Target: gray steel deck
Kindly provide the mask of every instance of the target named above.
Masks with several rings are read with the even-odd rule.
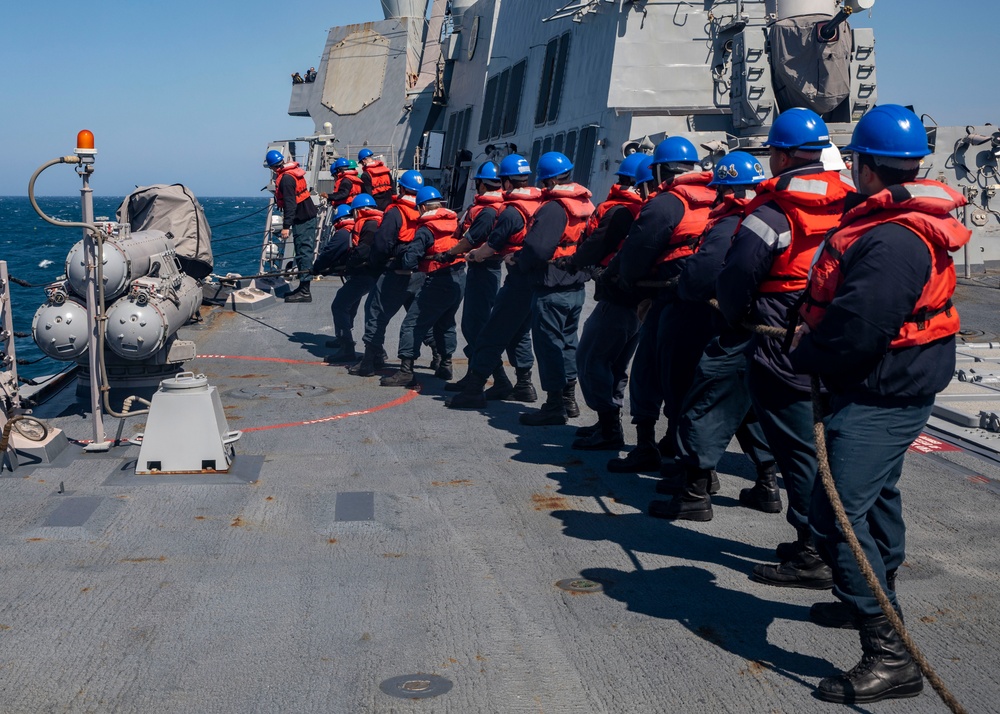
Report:
[[[518,404],[492,404],[485,413],[446,410],[440,383],[425,371],[419,396],[318,363],[331,330],[328,309],[337,281],[315,283],[312,305],[280,305],[252,317],[216,310],[202,327],[184,328],[203,354],[273,358],[278,362],[198,357],[190,366],[219,388],[231,428],[248,430],[237,445],[238,465],[261,474],[252,484],[235,477],[133,477],[127,467],[139,449],[126,446],[103,456],[84,455],[0,478],[0,712],[19,712],[754,712],[843,711],[810,695],[818,679],[857,662],[857,633],[821,629],[807,622],[808,605],[830,594],[772,588],[747,579],[753,563],[771,559],[774,545],[792,534],[783,517],[742,510],[735,499],[753,472],[734,446],[721,465],[722,488],[713,522],[673,524],[644,516],[655,482],[651,477],[609,475],[602,466],[609,455],[569,451],[574,426],[529,429],[517,425]],[[996,664],[1000,659],[1000,564],[996,544],[1000,467],[960,451],[909,455],[903,486],[908,524],[908,559],[899,576],[900,597],[914,637],[969,711],[997,711],[1000,693]],[[379,690],[384,679],[420,673],[441,675],[454,685],[436,698],[401,700]],[[921,698],[871,705],[878,712],[944,712],[929,685]],[[73,408],[54,420],[70,437],[87,438],[89,422]],[[603,593],[571,594],[554,586],[561,579],[581,577],[604,583]],[[308,419],[318,424],[263,429]],[[400,317],[389,330],[393,350]],[[591,422],[588,410],[573,425]]]

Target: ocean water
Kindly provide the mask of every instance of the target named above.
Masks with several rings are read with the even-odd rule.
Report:
[[[7,261],[9,275],[36,285],[54,282],[64,275],[66,256],[72,246],[82,238],[82,229],[53,226],[38,216],[26,196],[0,197],[0,260]],[[265,227],[268,197],[226,198],[199,198],[212,229],[214,273],[236,272],[247,275],[256,273]],[[42,288],[26,288],[11,283],[10,289],[13,317],[13,332],[30,333],[33,314],[45,300]],[[19,360],[40,361],[18,367],[19,376],[31,378],[60,371],[67,364],[43,356],[30,336],[16,339],[16,353]],[[81,217],[80,196],[70,197],[46,197],[38,199],[39,206],[52,218],[78,222]],[[124,197],[104,197],[94,194],[94,216],[113,218]]]

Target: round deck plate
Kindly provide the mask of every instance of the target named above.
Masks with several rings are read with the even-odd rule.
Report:
[[[453,683],[449,680],[437,675],[425,674],[414,674],[394,677],[383,681],[379,686],[382,692],[395,697],[405,699],[419,699],[435,697],[446,693],[452,689]]]
[[[604,587],[601,583],[584,578],[571,578],[558,581],[555,585],[564,591],[579,593],[591,593],[602,592]]]

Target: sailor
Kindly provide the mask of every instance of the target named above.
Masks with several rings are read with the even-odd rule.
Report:
[[[955,368],[955,336],[960,328],[959,316],[951,300],[957,280],[951,254],[969,241],[972,233],[950,214],[968,203],[962,194],[934,180],[917,179],[922,157],[931,153],[922,121],[910,110],[897,105],[881,105],[869,111],[857,125],[847,149],[854,152],[852,170],[859,193],[849,199],[850,208],[817,256],[800,314],[804,322],[790,360],[797,372],[819,375],[830,393],[830,413],[826,422],[827,446],[833,479],[860,545],[894,608],[900,612],[895,589],[897,569],[904,563],[904,523],[898,483],[907,449],[920,434],[930,415],[936,394],[949,384]],[[839,529],[823,488],[816,488],[809,517],[821,551],[833,567],[834,593],[842,602],[814,604],[809,617],[824,626],[858,626],[863,658],[853,670],[821,681],[817,693],[822,700],[854,704],[916,695],[922,688],[922,676],[873,595]]]
[[[657,486],[657,493],[677,495],[672,501],[653,501],[648,512],[655,517],[701,521],[711,520],[713,513],[709,495],[719,488],[713,473],[735,433],[745,454],[753,461],[758,473],[757,485],[741,492],[740,502],[774,514],[781,511],[775,463],[753,411],[746,383],[747,360],[745,352],[752,334],[741,326],[727,326],[721,318],[715,317],[715,335],[705,348],[696,369],[677,418],[677,457],[678,477],[664,479]],[[718,194],[697,253],[686,261],[678,281],[678,297],[685,304],[707,303],[716,296],[716,281],[737,228],[753,195],[754,186],[766,179],[760,159],[736,150],[718,161],[711,184]]]
[[[685,259],[691,255],[706,226],[710,209],[715,200],[715,191],[707,186],[713,174],[700,170],[697,150],[688,139],[677,136],[664,139],[654,149],[652,169],[658,183],[657,195],[647,202],[633,224],[626,240],[611,266],[618,276],[619,287],[631,292],[641,280],[669,281],[679,275]],[[655,425],[666,396],[678,408],[683,394],[665,395],[664,388],[667,384],[667,339],[660,336],[661,322],[666,308],[676,301],[676,290],[661,288],[656,291],[643,321],[629,385],[630,408],[637,431],[637,445],[624,459],[616,458],[608,461],[607,470],[619,473],[659,471],[661,458],[673,457],[674,423],[668,424],[668,433],[658,445],[655,438]],[[692,333],[674,341],[692,353],[697,350],[699,355],[707,340],[709,306],[697,306],[698,316],[691,315]],[[689,372],[693,371],[697,358],[688,357]]]
[[[441,362],[434,376],[448,381],[452,375],[452,356],[457,348],[456,314],[462,302],[465,279],[465,260],[461,257],[448,255],[448,251],[459,243],[456,234],[458,227],[457,214],[444,206],[443,198],[437,188],[424,186],[416,195],[416,203],[421,212],[413,240],[403,246],[399,264],[405,270],[413,270],[425,274],[426,278],[408,310],[400,334],[398,355],[401,363],[399,371],[381,378],[381,386],[413,386],[415,382],[413,367],[420,350],[420,341],[433,331],[434,343],[441,348]]]
[[[425,276],[422,272],[402,268],[400,261],[403,246],[413,240],[420,212],[416,205],[416,194],[424,185],[424,179],[419,171],[411,170],[403,173],[399,180],[399,193],[385,212],[375,237],[370,261],[373,266],[385,266],[385,270],[378,280],[366,305],[366,317],[364,338],[365,352],[361,361],[349,369],[349,373],[361,376],[372,376],[384,364],[383,349],[385,333],[389,323],[399,310],[412,300],[420,288]]]
[[[273,172],[275,185],[274,201],[277,207],[282,213],[282,224],[281,237],[284,242],[292,234],[296,265],[300,273],[298,287],[283,298],[286,303],[311,302],[310,282],[316,236],[318,212],[305,180],[305,172],[297,162],[287,162],[279,151],[271,149],[266,153],[264,165]]]
[[[324,196],[332,206],[350,205],[356,196],[364,192],[363,182],[356,169],[351,167],[351,160],[342,157],[335,160],[330,170],[336,182],[334,192]]]
[[[445,257],[460,256],[484,244],[492,231],[504,203],[504,199],[498,165],[491,160],[480,165],[474,177],[476,194],[472,204],[461,218],[458,234],[460,238],[457,244],[448,250]],[[487,321],[496,299],[501,280],[502,260],[499,256],[492,256],[484,260],[468,263],[461,326],[462,334],[466,344],[464,350],[466,357],[471,360],[479,335]],[[465,377],[445,386],[446,391],[461,391],[465,383]]]
[[[347,257],[353,246],[351,233],[354,223],[350,205],[343,205],[330,213],[329,221],[325,223],[322,233],[328,234],[322,242],[312,268],[312,275],[330,275],[343,272]]]
[[[652,157],[642,153],[633,153],[623,160],[616,174],[619,180],[610,189],[607,199],[601,203],[588,221],[583,239],[574,254],[558,261],[560,265],[571,272],[594,267],[601,271],[595,281],[595,298],[597,303],[584,325],[577,350],[577,362],[579,385],[586,404],[598,414],[598,423],[578,429],[572,448],[583,450],[618,450],[625,446],[621,423],[621,410],[628,378],[627,370],[638,341],[639,320],[637,310],[639,300],[634,294],[621,291],[611,280],[603,279],[603,272],[622,245],[644,201],[638,180],[640,167],[651,165]]]
[[[354,323],[362,298],[371,293],[381,272],[380,266],[371,264],[371,253],[377,231],[382,219],[382,212],[378,210],[372,196],[363,193],[356,197],[350,206],[339,206],[337,211],[348,208],[352,217],[350,237],[352,248],[347,257],[345,269],[345,282],[338,290],[331,305],[336,338],[327,346],[336,347],[336,351],[323,359],[328,363],[353,362],[356,357],[353,330]]]
[[[776,117],[767,140],[772,178],[757,185],[757,195],[746,210],[747,214],[734,239],[717,282],[719,308],[731,326],[745,322],[788,329],[788,313],[794,310],[805,288],[809,265],[826,232],[837,225],[851,187],[838,172],[824,170],[820,153],[830,145],[829,131],[821,118],[810,109],[792,108]],[[796,373],[790,364],[784,340],[755,334],[752,340],[748,381],[755,410],[784,479],[788,502],[786,517],[797,533],[796,543],[783,543],[775,550],[781,565],[755,565],[752,579],[776,586],[823,589],[833,586],[830,568],[820,559],[808,524],[809,506],[816,477],[816,458],[813,438],[811,389],[809,376]]]
[[[537,397],[531,380],[534,361],[530,333],[535,294],[530,276],[508,266],[507,277],[499,291],[489,317],[479,334],[476,347],[470,358],[469,370],[463,389],[446,404],[450,408],[483,408],[490,399],[507,399],[529,403],[536,401]],[[470,263],[484,261],[498,255],[504,257],[521,250],[530,222],[542,203],[542,190],[530,185],[531,169],[529,162],[520,155],[510,154],[500,162],[498,173],[505,193],[504,206],[486,243],[468,252],[465,257]],[[502,357],[505,350],[515,368],[517,379],[516,384],[511,384],[503,367]],[[484,387],[491,374],[495,380],[493,386],[484,392]]]
[[[571,180],[573,165],[569,158],[560,152],[547,152],[538,159],[537,180],[543,185],[542,204],[534,215],[520,251],[505,257],[508,269],[518,271],[531,280],[535,294],[535,305],[532,316],[532,339],[542,387],[548,398],[538,411],[520,414],[519,422],[528,426],[560,425],[580,413],[576,399],[578,330],[589,272],[565,270],[557,261],[573,256],[594,209],[589,189]]]
[[[304,78],[304,83],[311,83],[315,81],[317,76],[317,71],[316,73],[315,67],[310,67],[307,71]]]
[[[358,158],[362,171],[360,175],[365,192],[373,196],[379,209],[384,211],[392,201],[395,189],[391,171],[383,162],[375,157],[372,150],[366,147],[358,151]]]
[[[291,73],[292,83],[295,84],[301,84],[305,81],[299,72]]]

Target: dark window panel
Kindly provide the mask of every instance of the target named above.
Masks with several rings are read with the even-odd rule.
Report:
[[[574,173],[573,177],[575,182],[585,185],[589,184],[597,137],[597,127],[590,127],[581,128],[579,138],[579,145],[577,149],[577,159],[575,163]]]
[[[487,81],[483,105],[479,135],[479,141],[484,142],[488,140],[492,117],[497,94],[497,82],[498,78],[495,76]]]
[[[567,133],[566,136],[565,145],[563,153],[572,161],[574,161],[574,155],[576,151],[577,133],[575,130]]]
[[[548,105],[547,118],[548,123],[556,120],[559,111],[568,58],[570,34],[566,33],[559,38],[558,56],[555,65],[551,91]]]
[[[542,71],[535,117],[535,125],[541,125],[546,123],[547,119],[549,102],[552,80],[557,53],[557,40],[552,40],[547,45],[542,67]]]
[[[532,145],[530,161],[531,166],[534,170],[541,153],[541,139],[536,139]]]
[[[505,106],[503,124],[501,132],[503,136],[516,133],[523,90],[523,86],[527,64],[526,60],[523,60],[512,67],[508,91],[508,97]]]

